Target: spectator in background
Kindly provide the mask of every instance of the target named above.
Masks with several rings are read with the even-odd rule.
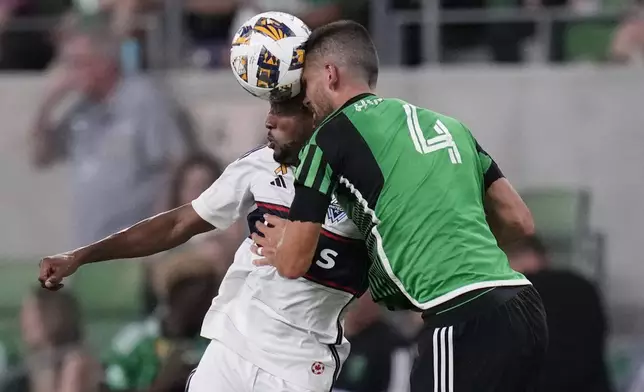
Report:
[[[32,18],[56,18],[71,7],[71,0],[0,0],[0,70],[44,70],[54,56],[54,46],[50,34],[48,26],[34,26],[31,30],[22,29],[15,29],[15,19],[23,17]]]
[[[607,324],[599,293],[592,283],[572,272],[549,269],[547,256],[544,245],[535,237],[530,237],[514,244],[506,250],[512,268],[524,274],[530,280],[541,295],[546,312],[549,332],[549,345],[542,372],[542,380],[538,392],[569,392],[573,391],[594,392],[607,392],[611,390],[604,360],[604,348],[607,331]]]
[[[154,286],[164,309],[160,331],[158,335],[142,336],[137,340],[124,341],[114,347],[107,364],[106,381],[111,390],[170,392],[183,392],[189,374],[197,365],[209,342],[199,336],[203,318],[209,307],[212,299],[217,293],[219,278],[216,273],[212,261],[191,253],[175,254],[170,259],[159,265],[154,274]]]
[[[407,341],[392,327],[385,322],[380,306],[374,303],[368,291],[354,305],[347,314],[345,321],[345,334],[351,345],[351,352],[340,373],[339,378],[335,385],[334,392],[405,392],[409,390],[409,377],[412,362],[411,350]]]
[[[141,77],[122,77],[119,66],[119,41],[100,27],[86,27],[64,34],[61,50],[61,63],[50,76],[50,88],[45,93],[32,134],[32,159],[37,167],[47,167],[64,158],[70,159],[73,169],[72,190],[74,198],[75,243],[80,244],[95,241],[154,214],[154,206],[149,202],[165,190],[173,167],[186,151],[186,140],[177,123],[174,109],[157,89],[147,80]],[[54,121],[54,110],[73,92],[80,93],[80,100],[66,114],[61,121]]]
[[[24,366],[26,373],[13,378],[4,386],[3,391],[10,392],[99,392],[103,375],[99,362],[89,354],[83,343],[82,323],[77,302],[68,292],[51,293],[37,287],[24,301],[21,316],[23,342],[27,350]]]
[[[611,46],[611,58],[617,62],[644,65],[644,1],[638,0],[636,6],[626,19],[620,24],[615,32]]]

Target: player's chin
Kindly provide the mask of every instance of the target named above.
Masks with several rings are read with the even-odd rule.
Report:
[[[276,162],[280,163],[284,160],[285,156],[284,152],[278,146],[274,145],[272,149],[273,149],[273,157]]]

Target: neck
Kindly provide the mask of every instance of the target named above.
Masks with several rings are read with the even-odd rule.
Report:
[[[373,92],[367,85],[353,85],[345,87],[342,91],[339,91],[333,99],[334,110],[338,109],[351,99],[359,95]]]

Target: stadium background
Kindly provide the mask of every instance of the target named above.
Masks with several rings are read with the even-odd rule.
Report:
[[[46,7],[36,1],[1,25],[4,35],[27,41],[30,31],[49,32],[69,5],[93,23],[110,23],[124,41],[121,60],[128,73],[145,73],[188,112],[200,143],[222,163],[227,163],[262,141],[265,134],[263,119],[269,106],[240,90],[224,61],[229,31],[238,19],[262,9],[281,9],[321,20],[347,16],[368,24],[385,66],[377,92],[458,117],[472,129],[480,143],[492,154],[532,208],[539,235],[544,239],[555,267],[574,270],[590,279],[600,290],[610,324],[606,362],[617,391],[634,391],[639,368],[644,364],[644,259],[641,254],[644,189],[643,168],[644,81],[640,64],[644,50],[644,26],[639,5],[617,0],[573,0],[557,2],[516,2],[512,0],[406,1],[259,1],[251,11],[232,1],[212,9],[172,0],[134,9],[126,27],[113,22],[121,13],[117,0],[101,11],[98,2],[82,1]],[[19,316],[23,301],[35,284],[38,258],[76,246],[71,230],[75,204],[70,191],[74,173],[65,163],[47,171],[36,170],[29,160],[29,132],[50,76],[46,60],[41,65],[5,66],[0,74],[0,218],[0,343],[0,376],[24,371]],[[80,301],[88,343],[99,356],[110,350],[110,340],[123,325],[144,318],[144,273],[140,262],[88,267],[69,288]],[[640,29],[638,47],[631,58],[618,55],[614,46],[618,32],[628,24]]]

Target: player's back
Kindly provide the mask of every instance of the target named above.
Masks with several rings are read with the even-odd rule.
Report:
[[[360,171],[344,173],[336,192],[342,203],[350,206],[349,213],[366,237],[374,262],[370,271],[370,287],[375,298],[395,307],[411,304],[418,308],[427,309],[473,289],[505,285],[526,284],[525,278],[510,269],[506,256],[499,247],[487,223],[483,205],[484,189],[484,165],[489,157],[479,154],[478,144],[465,126],[455,119],[394,99],[385,99],[370,95],[344,107],[341,112],[327,122],[345,122],[344,126],[358,132],[344,132],[348,143],[355,143],[356,152],[350,159],[361,161],[345,167],[360,167]]]

